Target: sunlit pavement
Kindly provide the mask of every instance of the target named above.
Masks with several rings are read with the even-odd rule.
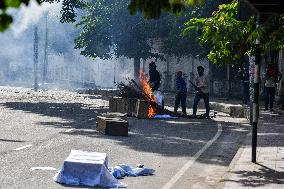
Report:
[[[59,171],[64,160],[69,154],[72,149],[91,151],[104,152],[108,154],[110,167],[121,163],[125,163],[134,166],[141,164],[156,170],[155,175],[144,177],[129,177],[122,180],[130,188],[136,189],[155,188],[191,188],[216,188],[224,176],[241,143],[248,133],[248,127],[246,120],[233,118],[221,113],[213,120],[193,120],[183,119],[161,120],[148,120],[129,118],[130,128],[129,137],[117,137],[101,135],[94,130],[95,118],[98,113],[107,111],[107,109],[86,105],[75,101],[62,103],[56,102],[26,102],[24,98],[17,102],[1,100],[0,113],[0,130],[0,164],[1,168],[0,179],[0,188],[27,188],[31,189],[46,188],[67,188],[54,182],[52,178],[55,174],[56,170],[30,170],[34,167],[52,167]]]
[[[238,152],[235,158],[230,167],[230,173],[223,181],[223,185],[225,189],[245,188],[247,189],[258,188],[273,189],[277,189],[284,188],[284,124],[283,111],[279,111],[273,113],[266,111],[261,111],[260,115],[260,119],[258,127],[258,136],[257,159],[257,163],[255,164],[251,162],[251,135],[248,135],[245,144]]]

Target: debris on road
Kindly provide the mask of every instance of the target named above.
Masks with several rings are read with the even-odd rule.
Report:
[[[106,134],[104,135],[121,136],[128,136],[128,123],[126,114],[103,114],[102,116],[98,116],[97,119],[96,130],[97,130],[101,133]]]
[[[70,154],[64,162],[62,169],[53,177],[54,181],[62,184],[73,185],[97,186],[104,187],[115,188],[119,188],[117,187],[123,188],[127,186],[120,182],[109,172],[108,167],[108,161],[107,154],[105,153],[92,152],[88,152],[77,150],[72,150]]]
[[[126,176],[131,176],[135,177],[139,176],[143,176],[154,175],[152,174],[156,171],[155,170],[147,168],[143,168],[143,165],[141,168],[141,165],[134,168],[126,164],[120,164],[120,165],[113,167],[110,168],[110,171],[113,176],[118,179],[122,178]]]
[[[144,168],[144,165],[138,164],[136,168],[134,168],[126,164],[121,164],[114,167],[108,168],[108,159],[106,153],[88,152],[77,150],[72,150],[70,154],[64,162],[62,169],[53,177],[54,181],[62,184],[73,185],[98,186],[102,187],[117,188],[124,188],[128,186],[120,182],[116,179],[120,179],[126,176],[134,176],[132,177],[153,175],[155,171],[154,169]]]

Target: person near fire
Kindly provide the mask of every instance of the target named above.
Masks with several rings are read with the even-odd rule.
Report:
[[[193,105],[193,116],[196,116],[197,108],[200,99],[203,99],[204,101],[205,106],[206,110],[205,117],[208,118],[209,118],[210,107],[209,106],[209,83],[208,78],[204,73],[204,67],[200,66],[198,66],[197,69],[198,74],[195,79],[195,82],[196,90]]]
[[[268,106],[271,112],[272,110],[273,112],[273,105],[275,96],[275,92],[277,83],[281,80],[282,76],[283,75],[279,72],[277,64],[271,63],[270,63],[266,71],[264,81],[265,79],[265,110],[268,110]]]
[[[152,89],[152,91],[157,91],[159,89],[161,80],[160,73],[157,71],[155,62],[153,61],[151,61],[149,65],[149,81],[148,81],[150,85],[150,86]]]
[[[186,106],[187,90],[187,86],[185,80],[184,80],[182,71],[178,71],[176,75],[176,89],[175,102],[174,111],[176,114],[179,107],[179,104],[181,104],[182,111],[183,115],[186,115]]]

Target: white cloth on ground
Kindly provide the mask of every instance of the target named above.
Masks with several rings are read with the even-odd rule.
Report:
[[[127,186],[120,182],[109,172],[108,167],[108,159],[106,153],[90,152],[81,151],[77,150],[72,150],[70,154],[64,162],[62,169],[53,177],[54,181],[62,184],[73,185],[99,186],[103,187],[116,188],[118,187],[123,188]]]

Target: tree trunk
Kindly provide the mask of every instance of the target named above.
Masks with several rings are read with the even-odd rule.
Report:
[[[211,62],[209,62],[209,73],[208,71],[209,75],[208,73],[209,77],[209,81],[210,81],[209,85],[210,95],[213,95],[213,66]]]
[[[228,62],[227,67],[227,100],[229,100],[231,95],[231,83],[230,68],[231,66]]]
[[[166,71],[163,73],[165,73],[164,86],[163,84],[164,88],[164,91],[171,91],[171,87],[172,89],[171,84],[172,83],[171,80],[170,67],[169,63],[170,64],[169,60],[169,56],[167,54],[166,59]]]
[[[134,58],[134,77],[135,81],[139,81],[139,77],[140,67],[140,58]]]

